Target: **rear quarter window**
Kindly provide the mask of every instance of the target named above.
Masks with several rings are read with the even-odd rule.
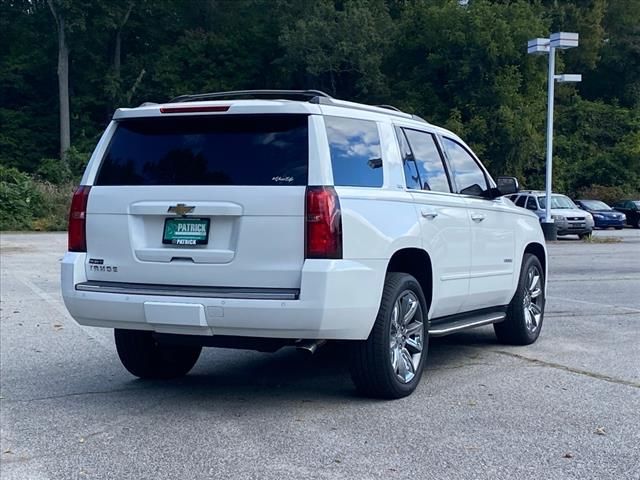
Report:
[[[335,186],[381,187],[383,183],[383,174],[380,141],[377,124],[372,121],[326,116],[324,118],[329,142],[333,175]]]
[[[219,115],[213,116],[190,116],[158,117],[121,120],[111,140],[94,184],[99,185],[145,186],[150,185],[306,185],[308,168],[308,115]]]

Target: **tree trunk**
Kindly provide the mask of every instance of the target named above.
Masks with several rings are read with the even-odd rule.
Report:
[[[115,40],[114,55],[113,64],[114,70],[114,74],[115,78],[119,81],[120,80],[121,64],[121,30],[117,30]]]
[[[127,10],[116,32],[113,62],[114,72],[115,77],[118,81],[120,80],[121,66],[121,41],[122,31],[128,20],[133,9],[134,3],[130,2]]]
[[[63,163],[66,162],[65,156],[70,146],[70,120],[69,97],[69,49],[66,41],[65,20],[61,13],[57,12],[53,4],[52,0],[48,0],[48,4],[56,21],[58,37],[58,64],[57,69],[59,93],[60,144],[60,158]]]

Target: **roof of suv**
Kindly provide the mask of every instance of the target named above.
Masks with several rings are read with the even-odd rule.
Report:
[[[114,115],[114,119],[129,117],[146,116],[163,113],[213,112],[215,108],[226,106],[235,113],[245,113],[240,111],[249,108],[260,110],[279,106],[278,110],[287,110],[287,113],[320,113],[319,106],[324,105],[365,111],[398,117],[404,119],[427,123],[423,118],[402,111],[390,105],[381,105],[375,106],[335,99],[326,93],[316,90],[244,90],[223,92],[183,95],[176,97],[164,104],[146,102],[136,108],[119,108]]]
[[[517,195],[544,195],[547,193],[543,190],[522,190],[524,191],[520,191]],[[565,195],[557,192],[553,192],[550,194],[555,195],[560,195],[567,196]]]

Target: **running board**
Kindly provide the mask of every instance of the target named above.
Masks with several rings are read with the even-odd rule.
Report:
[[[433,337],[438,337],[456,333],[463,330],[500,322],[506,318],[506,313],[502,312],[495,312],[491,313],[477,314],[449,322],[439,323],[429,329],[429,335]]]

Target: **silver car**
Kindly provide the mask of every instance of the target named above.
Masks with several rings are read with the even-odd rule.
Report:
[[[551,196],[551,214],[558,231],[558,236],[571,235],[577,235],[582,239],[590,236],[594,227],[594,220],[591,214],[581,209],[568,197],[561,194],[553,193]],[[509,195],[509,198],[518,206],[530,210],[536,214],[542,223],[545,217],[546,200],[545,191],[523,191],[518,194]]]

